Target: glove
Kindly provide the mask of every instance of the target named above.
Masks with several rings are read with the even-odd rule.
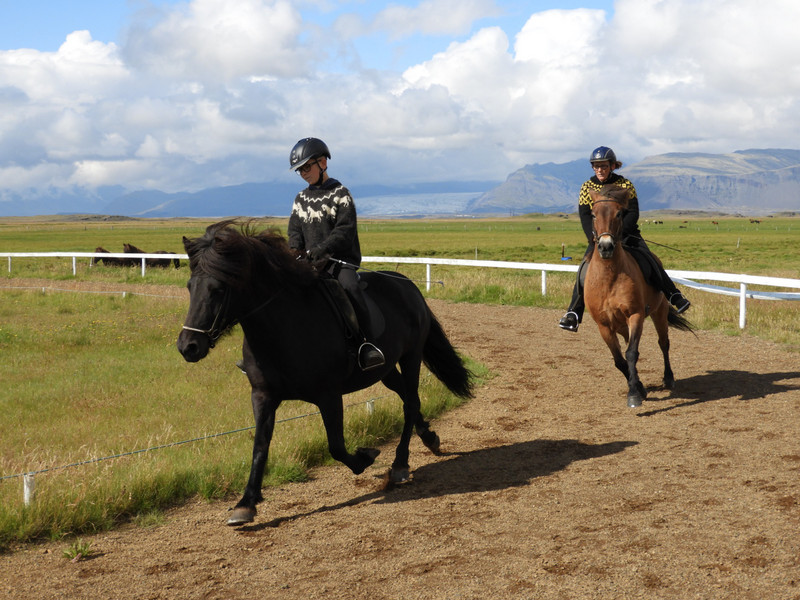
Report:
[[[317,262],[323,259],[329,258],[329,254],[320,246],[315,246],[307,250],[307,255],[309,259],[313,262]]]

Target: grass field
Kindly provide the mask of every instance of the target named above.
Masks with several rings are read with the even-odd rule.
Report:
[[[179,269],[149,269],[144,280],[138,268],[92,267],[82,260],[74,277],[69,259],[15,259],[3,277],[21,285],[29,278],[65,281],[148,284],[153,293],[126,295],[64,294],[18,289],[0,289],[0,408],[4,417],[0,422],[0,476],[52,468],[251,426],[248,381],[232,367],[240,352],[241,333],[237,330],[199,365],[186,365],[174,347],[186,309],[185,300],[163,292],[184,286],[189,275],[186,265]],[[38,475],[36,502],[30,507],[23,507],[21,478],[0,480],[0,549],[16,542],[109,528],[121,520],[153,521],[164,507],[194,495],[218,497],[242,490],[249,467],[252,433],[244,432]],[[576,216],[531,216],[512,219],[389,221],[361,221],[359,230],[365,256],[420,256],[561,263],[562,250],[576,265],[586,245]],[[668,250],[651,244],[669,269],[713,271],[800,278],[800,218],[763,219],[759,225],[743,218],[683,219],[661,217],[664,225],[651,225],[641,219],[645,239],[681,250]],[[210,220],[110,221],[0,219],[0,252],[91,251],[97,246],[120,252],[125,241],[147,250],[183,251],[180,238],[200,235]],[[515,304],[564,309],[571,291],[573,274],[549,274],[547,296],[541,296],[540,274],[497,269],[434,267],[433,278],[440,281],[427,295],[459,302]],[[318,416],[279,424],[271,457],[272,482],[303,478],[307,467],[329,459]],[[348,439],[353,445],[370,445],[396,434],[400,417],[399,402],[379,387],[347,397]],[[796,302],[749,301],[746,335],[758,335],[800,350],[800,328]],[[687,315],[696,326],[738,335],[738,299],[691,290],[693,308]],[[429,377],[424,384],[425,409],[431,416],[456,401]],[[279,419],[310,412],[310,405],[290,401],[280,410]],[[413,278],[424,278],[424,266],[386,264],[381,267],[399,270]],[[375,414],[368,418],[364,402],[377,397]]]

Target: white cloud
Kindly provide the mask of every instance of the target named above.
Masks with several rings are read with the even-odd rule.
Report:
[[[247,76],[273,76],[286,77],[304,73],[310,54],[298,39],[301,29],[301,17],[289,0],[194,0],[184,7],[180,5],[153,26],[135,24],[128,33],[125,55],[128,61],[139,68],[173,80],[194,80],[214,82],[228,82]]]
[[[422,0],[419,4],[413,7],[391,4],[377,15],[371,25],[370,29],[389,32],[390,38],[399,38],[418,33],[440,35],[462,35],[468,33],[476,20],[497,15],[499,11],[492,0]]]
[[[652,153],[691,150],[723,152],[751,147],[796,147],[800,134],[800,64],[800,38],[792,29],[800,19],[800,4],[791,0],[617,0],[613,16],[593,9],[553,10],[532,14],[514,30],[491,25],[472,31],[475,22],[495,13],[495,4],[486,0],[426,0],[413,7],[388,6],[372,20],[341,10],[327,20],[303,21],[300,5],[286,0],[191,0],[133,22],[120,46],[94,41],[86,30],[71,33],[56,53],[27,50],[0,51],[0,174],[3,190],[110,185],[171,191],[286,177],[287,152],[298,138],[312,134],[326,139],[333,151],[332,171],[346,182],[452,179],[501,179],[525,163],[579,159],[600,143],[613,146],[627,163]],[[400,72],[341,66],[323,72],[332,54],[356,51],[353,39],[380,30],[395,38],[450,34],[454,42]]]

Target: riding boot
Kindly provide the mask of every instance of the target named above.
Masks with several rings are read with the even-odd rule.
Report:
[[[686,311],[691,305],[690,301],[679,291],[669,276],[663,268],[661,268],[662,291],[667,298],[669,303],[675,308],[677,314],[680,314]]]
[[[566,313],[559,322],[559,327],[568,331],[577,332],[583,316],[585,309],[583,294],[583,274],[585,262],[584,260],[579,267],[575,282],[571,301]]]
[[[385,365],[385,358],[382,351],[370,340],[374,338],[371,328],[371,322],[363,293],[359,285],[350,285],[345,288],[349,296],[358,321],[362,340],[358,350],[358,363],[360,368],[365,371]]]

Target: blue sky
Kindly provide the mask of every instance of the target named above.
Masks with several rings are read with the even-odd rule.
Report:
[[[385,2],[370,0],[248,0],[0,1],[0,199],[64,189],[89,193],[101,186],[176,191],[287,178],[287,153],[297,139],[311,135],[326,139],[334,154],[331,173],[346,182],[372,183],[404,181],[501,180],[524,164],[568,161],[586,156],[596,145],[611,145],[626,164],[663,152],[729,152],[746,148],[795,147],[800,136],[800,39],[793,27],[800,19],[800,3],[791,0],[623,0],[612,1],[420,0]]]

